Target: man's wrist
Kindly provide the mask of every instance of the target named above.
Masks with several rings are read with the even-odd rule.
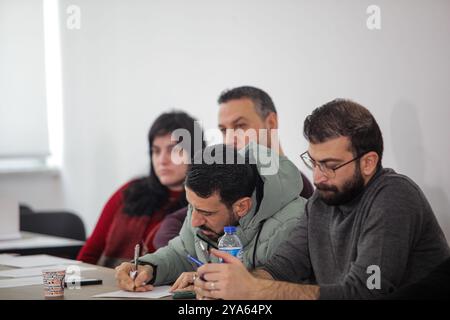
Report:
[[[252,278],[251,283],[249,287],[249,292],[247,293],[247,297],[244,299],[255,300],[267,299],[268,298],[264,298],[265,294],[267,291],[268,286],[270,285],[269,281],[259,278],[256,277],[252,275]]]

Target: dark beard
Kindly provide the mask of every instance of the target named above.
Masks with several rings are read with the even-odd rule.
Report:
[[[222,233],[217,233],[213,230],[204,225],[203,225],[198,228],[202,231],[203,229],[204,230],[209,232],[213,232],[215,234],[212,236],[208,236],[206,235],[202,232],[203,236],[204,236],[212,240],[216,241],[224,234]]]
[[[316,187],[319,191],[319,195],[322,201],[328,205],[332,206],[336,206],[345,204],[356,198],[364,189],[364,180],[361,174],[359,166],[358,165],[351,180],[347,181],[343,186],[340,192],[336,186],[316,185]],[[323,191],[331,192],[331,194],[324,194]]]
[[[202,234],[212,240],[217,241],[224,235],[224,230],[223,230],[219,233],[216,232],[205,225],[199,226],[199,228],[201,231],[205,230],[203,231],[213,232],[214,234],[214,236],[206,236],[202,231]],[[236,219],[231,209],[230,208],[229,215],[229,220],[226,226],[237,226],[238,224],[238,219]]]

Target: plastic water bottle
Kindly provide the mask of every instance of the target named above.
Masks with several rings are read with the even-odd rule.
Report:
[[[220,238],[218,245],[219,250],[226,252],[236,257],[242,261],[243,259],[242,244],[239,238],[236,234],[236,227],[232,226],[228,226],[224,227],[224,229],[225,234]],[[222,262],[222,259],[220,259],[220,262]]]

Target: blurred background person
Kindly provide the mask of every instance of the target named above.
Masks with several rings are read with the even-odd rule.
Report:
[[[135,244],[141,244],[142,254],[154,252],[161,246],[165,246],[170,239],[178,235],[179,227],[172,228],[171,224],[167,222],[164,230],[160,230],[161,225],[165,218],[178,209],[186,207],[187,203],[183,184],[185,179],[188,163],[196,148],[202,148],[204,144],[202,131],[194,118],[183,112],[168,112],[160,115],[155,121],[149,130],[148,137],[150,160],[150,175],[128,182],[117,190],[106,203],[94,231],[78,255],[77,259],[89,263],[112,267],[133,258]],[[190,150],[180,149],[179,155],[183,161],[177,161],[171,157],[174,147],[182,140],[172,141],[171,134],[178,129],[184,129],[189,132],[191,141],[180,145],[190,146]],[[196,145],[194,141],[194,132],[200,133],[201,143]],[[155,244],[154,240],[159,231],[163,234]]]

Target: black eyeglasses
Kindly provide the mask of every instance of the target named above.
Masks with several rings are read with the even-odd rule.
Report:
[[[307,167],[312,170],[316,167],[318,167],[321,172],[328,178],[334,178],[336,175],[335,171],[341,168],[350,163],[359,159],[363,156],[365,155],[365,153],[358,156],[344,163],[334,167],[330,167],[324,163],[320,162],[317,161],[311,158],[308,152],[308,151],[304,152],[300,156],[306,166]]]

